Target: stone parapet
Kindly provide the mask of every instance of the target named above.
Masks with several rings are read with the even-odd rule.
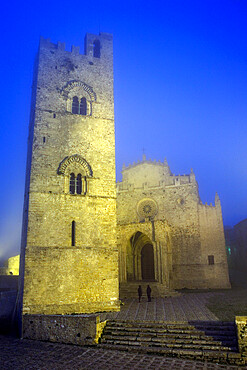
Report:
[[[100,322],[100,317],[96,315],[23,315],[23,338],[29,339],[64,343],[82,345],[92,345],[97,343],[105,324],[104,322]]]

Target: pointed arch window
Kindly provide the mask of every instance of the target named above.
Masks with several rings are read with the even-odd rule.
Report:
[[[75,175],[76,174],[72,173],[70,175],[70,186],[69,191],[70,189],[70,194],[75,194]]]
[[[85,97],[82,97],[80,101],[80,115],[87,115],[87,102]]]
[[[72,106],[72,113],[74,114],[78,114],[79,112],[79,101],[77,96],[75,96],[73,97]]]
[[[100,42],[99,40],[95,40],[93,44],[93,57],[100,58]]]

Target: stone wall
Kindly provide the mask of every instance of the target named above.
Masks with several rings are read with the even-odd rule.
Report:
[[[9,259],[4,262],[4,267],[0,267],[0,275],[19,275],[19,269],[20,259],[20,255],[18,255],[16,256],[10,257]]]
[[[247,360],[247,317],[245,316],[236,316],[235,318],[236,328],[237,326],[238,343],[239,351]]]
[[[96,315],[23,315],[23,338],[46,341],[82,345],[96,344],[101,333],[104,327],[105,323],[100,322],[100,317]]]
[[[198,186],[193,171],[187,175],[173,175],[166,161],[164,163],[148,160],[144,157],[142,161],[123,168],[123,181],[117,184],[117,207],[118,241],[120,252],[120,281],[125,282],[129,279],[141,280],[141,273],[138,269],[141,262],[141,251],[145,243],[138,249],[130,240],[137,233],[142,233],[146,235],[153,246],[155,274],[155,279],[168,287],[177,289],[186,288],[230,288],[229,281],[220,202],[217,195],[214,206],[203,205],[199,197]],[[133,277],[132,270],[136,264],[137,275]],[[213,264],[209,264],[209,258],[213,259]]]

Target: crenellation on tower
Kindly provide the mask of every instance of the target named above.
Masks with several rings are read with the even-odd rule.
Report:
[[[75,55],[79,55],[80,53],[80,48],[81,47],[77,46],[72,45],[71,49],[71,53]]]

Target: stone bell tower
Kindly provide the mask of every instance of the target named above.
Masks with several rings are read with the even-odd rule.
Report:
[[[73,46],[70,52],[65,50],[65,43],[52,44],[50,40],[41,38],[34,73],[28,146],[28,153],[21,256],[22,292],[22,314],[41,314],[50,315],[57,314],[88,313],[117,310],[119,306],[118,293],[118,255],[116,245],[116,211],[114,106],[113,89],[113,58],[112,35],[103,32],[98,35],[87,34],[85,38],[85,53],[81,54],[79,48]]]

